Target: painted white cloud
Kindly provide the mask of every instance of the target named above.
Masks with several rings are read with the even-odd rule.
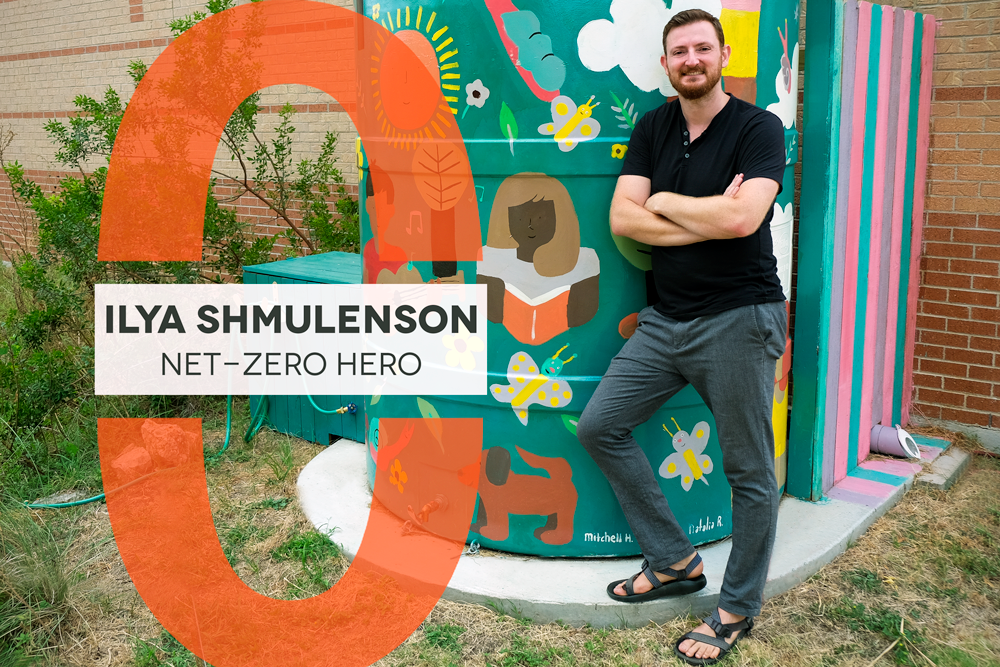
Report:
[[[791,67],[789,74],[790,92],[786,86],[785,76],[779,63],[776,79],[775,88],[778,98],[778,102],[768,105],[767,110],[778,116],[782,121],[785,128],[790,129],[795,126],[797,109],[798,87],[799,46],[796,42],[791,59]]]
[[[678,12],[690,9],[700,8],[718,17],[721,13],[721,0],[674,0],[671,8],[667,9],[663,0],[612,0],[609,10],[613,20],[600,19],[588,22],[578,34],[578,48],[581,61],[588,69],[599,72],[608,71],[619,65],[634,85],[647,93],[657,89],[666,97],[677,95],[658,61],[663,54],[662,31],[665,24]]]

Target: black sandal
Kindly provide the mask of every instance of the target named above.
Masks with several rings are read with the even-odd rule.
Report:
[[[722,623],[717,608],[711,615],[702,620],[716,633],[715,637],[692,631],[685,634],[675,642],[674,651],[677,656],[689,665],[711,665],[721,661],[742,637],[749,636],[753,627],[753,619],[748,617],[738,622],[727,624]],[[689,639],[702,643],[711,645],[720,649],[720,654],[715,658],[698,658],[689,656],[679,650],[679,644]],[[736,632],[740,633],[730,645],[726,640]]]
[[[707,580],[704,573],[688,580],[688,573],[703,561],[697,552],[694,557],[685,568],[678,570],[671,568],[665,568],[662,573],[675,578],[668,582],[661,582],[649,566],[648,561],[644,560],[641,567],[641,571],[626,580],[617,580],[608,584],[607,593],[612,599],[624,602],[635,603],[643,602],[661,597],[684,595],[698,591],[707,586]],[[643,573],[653,586],[651,590],[644,593],[635,594],[633,586],[636,578]],[[614,589],[621,583],[625,584],[626,596],[615,595]]]

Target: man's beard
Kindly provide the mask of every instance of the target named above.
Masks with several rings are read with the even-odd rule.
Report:
[[[695,100],[700,99],[709,93],[718,83],[721,77],[721,67],[713,71],[706,67],[686,69],[682,72],[669,72],[669,78],[673,87],[678,93],[680,97],[690,100]],[[684,74],[695,73],[702,73],[706,76],[704,83],[696,85],[690,85],[683,83]]]

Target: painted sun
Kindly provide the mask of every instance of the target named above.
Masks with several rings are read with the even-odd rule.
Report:
[[[461,87],[460,82],[459,50],[455,46],[447,25],[442,25],[435,11],[425,12],[424,7],[407,7],[372,15],[400,40],[387,41],[380,34],[375,43],[375,52],[372,56],[372,67],[375,108],[382,135],[397,145],[409,150],[414,149],[419,138],[433,138],[432,132],[445,139],[444,128],[450,127],[455,120]],[[439,98],[416,94],[416,83],[424,73],[409,71],[407,64],[413,61],[404,54],[406,46],[414,53],[423,67],[432,74],[442,91],[444,102]]]

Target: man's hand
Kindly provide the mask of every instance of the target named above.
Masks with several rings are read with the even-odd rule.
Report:
[[[732,197],[734,198],[738,193],[743,180],[744,175],[741,173],[735,176],[734,179],[724,192],[724,196]]]
[[[680,226],[665,217],[647,210],[644,205],[649,198],[651,187],[651,179],[641,176],[628,175],[619,177],[610,210],[611,231],[618,236],[624,236],[654,246],[682,246],[706,240],[706,237],[694,233]]]
[[[778,183],[768,178],[755,178],[744,182],[742,174],[738,174],[723,195],[708,197],[690,197],[669,192],[661,192],[651,196],[645,201],[645,208],[650,212],[669,219],[678,225],[704,238],[720,239],[737,238],[751,235],[758,229],[772,206],[779,187]]]

